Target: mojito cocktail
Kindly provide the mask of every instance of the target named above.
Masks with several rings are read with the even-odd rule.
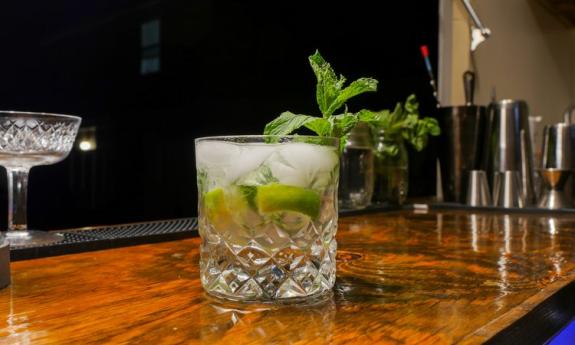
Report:
[[[237,137],[211,137],[196,139],[196,158],[199,196],[199,230],[202,241],[200,267],[202,285],[209,294],[236,300],[276,301],[281,300],[296,300],[329,291],[334,286],[336,269],[337,187],[339,170],[338,139],[322,137],[290,136],[285,137],[267,136],[241,136]]]

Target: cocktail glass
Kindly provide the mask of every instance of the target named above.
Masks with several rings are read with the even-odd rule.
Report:
[[[28,245],[38,245],[56,242],[62,239],[61,235],[45,231],[29,230],[27,226],[27,188],[29,171],[33,166],[53,164],[63,160],[69,153],[72,147],[82,118],[74,116],[54,114],[8,111],[0,111],[0,165],[6,168],[8,181],[8,229],[6,236],[11,245],[15,246]]]
[[[269,302],[296,302],[329,292],[334,285],[336,267],[337,193],[339,170],[338,139],[334,138],[299,136],[234,136],[230,137],[209,137],[196,139],[196,158],[199,198],[199,229],[202,242],[201,247],[200,271],[203,288],[210,294],[230,300]]]

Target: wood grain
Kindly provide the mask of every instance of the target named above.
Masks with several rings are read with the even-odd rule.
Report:
[[[198,276],[198,238],[17,262],[12,264],[12,285],[0,292],[0,344],[180,344],[346,344],[475,344],[498,339],[497,335],[527,320],[529,315],[566,289],[575,279],[575,219],[568,217],[548,218],[537,215],[472,214],[453,211],[421,213],[402,211],[341,218],[338,234],[338,278],[333,295],[309,305],[285,306],[228,303],[212,299],[204,294]]]

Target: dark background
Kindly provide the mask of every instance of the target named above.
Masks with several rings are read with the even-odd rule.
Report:
[[[350,110],[388,108],[415,92],[420,100],[423,115],[432,115],[434,103],[419,48],[421,44],[429,44],[433,66],[437,72],[438,1],[369,2],[297,1],[274,2],[268,1],[166,0],[152,1],[53,0],[3,3],[0,8],[0,109],[77,114],[83,118],[83,127],[96,127],[97,150],[84,152],[76,148],[66,160],[55,165],[33,168],[30,176],[29,227],[45,229],[190,216],[196,215],[196,196],[193,142],[196,137],[221,134],[259,134],[266,123],[285,110],[315,114],[315,78],[306,58],[318,49],[337,71],[351,80],[361,77],[374,77],[380,81],[379,92],[360,96],[349,104]],[[435,194],[435,146],[433,142],[424,153],[410,153],[410,195],[415,196]],[[141,25],[152,20],[160,20],[160,43],[142,48]],[[150,56],[160,57],[159,72],[141,75],[141,59]],[[0,225],[6,222],[6,196],[5,175],[2,171],[0,183]]]

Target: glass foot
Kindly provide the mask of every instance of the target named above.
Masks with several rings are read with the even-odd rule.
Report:
[[[16,230],[14,231],[6,231],[5,234],[7,240],[11,246],[17,247],[38,246],[50,244],[62,241],[65,237],[61,234],[53,232],[33,230],[28,230],[24,231]]]

